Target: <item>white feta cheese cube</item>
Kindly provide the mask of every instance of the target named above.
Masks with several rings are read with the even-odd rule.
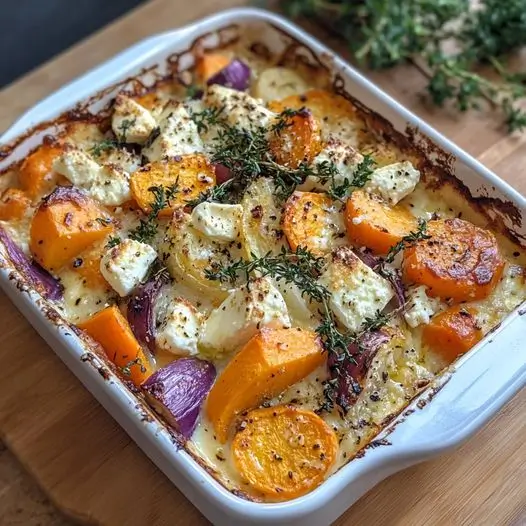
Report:
[[[420,178],[420,172],[414,168],[411,162],[407,161],[403,161],[378,168],[374,170],[369,181],[364,188],[368,191],[377,194],[392,205],[395,205],[414,190]]]
[[[319,279],[319,283],[326,287],[331,294],[329,303],[332,310],[340,322],[352,331],[359,331],[366,318],[374,317],[377,311],[382,311],[393,297],[394,293],[388,281],[374,272],[355,255],[350,247],[339,247],[332,252],[322,274]]]
[[[129,295],[137,285],[141,283],[147,275],[150,265],[154,262],[157,257],[156,251],[150,245],[131,239],[125,239],[115,247],[111,248],[101,257],[100,270],[103,276],[116,292],[122,297]]]
[[[432,316],[438,312],[445,309],[447,305],[437,298],[431,298],[426,293],[427,286],[411,286],[406,292],[406,309],[404,313],[404,317],[407,323],[411,328],[415,328],[420,325],[429,323]]]
[[[325,163],[332,164],[336,167],[337,173],[334,177],[334,184],[339,185],[344,184],[345,180],[352,181],[357,168],[364,158],[355,148],[335,138],[330,138],[322,151],[313,160],[312,165],[315,166]],[[331,181],[325,182],[321,182],[317,176],[308,176],[304,182],[298,189],[304,191],[310,191],[314,189],[321,190],[327,190],[331,185]]]
[[[101,203],[106,206],[117,206],[131,199],[131,193],[129,183],[129,174],[117,166],[110,165],[106,166],[102,166],[95,162],[89,155],[82,151],[77,149],[71,149],[66,151],[54,161],[53,167],[56,172],[64,176],[74,185],[87,191],[89,195]]]
[[[240,226],[243,209],[242,205],[234,205],[204,202],[196,206],[192,212],[192,223],[195,228],[211,239],[219,241],[232,241],[236,239],[240,232]]]
[[[201,315],[191,303],[184,299],[179,298],[170,303],[168,311],[157,330],[155,338],[157,346],[161,349],[177,355],[189,356],[193,356],[197,354],[197,345],[199,333],[201,325]]]
[[[132,99],[124,95],[120,94],[116,98],[112,120],[112,129],[119,141],[129,143],[144,144],[151,134],[157,125],[156,121],[150,112],[145,108]]]
[[[251,130],[261,127],[268,128],[276,114],[266,108],[261,100],[253,98],[247,93],[235,90],[218,85],[213,85],[208,87],[203,100],[205,105],[217,108],[223,108],[222,115],[229,124],[236,127]]]
[[[55,159],[53,166],[54,171],[64,176],[75,186],[82,188],[89,187],[92,183],[98,179],[101,168],[101,166],[96,162],[86,153],[78,149],[68,149]]]
[[[242,346],[263,327],[280,328],[287,328],[291,326],[285,302],[280,293],[267,278],[259,278],[240,288],[231,291],[229,295],[218,308],[211,312],[204,324],[200,337],[200,344],[207,349],[213,349],[218,353],[235,350]]]
[[[150,145],[142,150],[143,155],[150,161],[156,161],[175,156],[190,154],[204,151],[204,146],[198,132],[198,128],[183,104],[175,101],[170,101],[165,106],[159,120],[159,134]]]

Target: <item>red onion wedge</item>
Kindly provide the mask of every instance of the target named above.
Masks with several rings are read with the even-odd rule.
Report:
[[[37,263],[29,259],[15,242],[9,236],[2,227],[0,230],[0,240],[4,243],[7,252],[12,262],[19,272],[21,272],[27,281],[48,300],[59,301],[62,297],[63,288],[59,281],[50,274]]]
[[[363,334],[360,340],[360,345],[352,343],[348,348],[349,354],[338,356],[330,355],[327,362],[328,366],[330,379],[338,381],[335,396],[335,402],[345,413],[355,403],[362,389],[361,385],[365,378],[374,357],[381,346],[390,339],[383,331],[371,331]]]
[[[382,265],[377,272],[382,276],[389,281],[395,293],[395,297],[398,303],[398,306],[403,309],[406,302],[405,291],[402,280],[401,275],[399,270],[395,269],[386,268]]]
[[[207,82],[208,85],[216,84],[240,91],[246,90],[250,86],[251,71],[249,67],[243,62],[237,59],[234,59],[224,68],[210,78]]]
[[[155,304],[159,295],[161,288],[168,281],[163,273],[157,273],[147,282],[139,286],[129,298],[127,306],[127,318],[133,333],[139,342],[144,345],[154,354],[156,350],[155,335]]]
[[[231,179],[233,175],[230,169],[224,165],[219,163],[214,163],[214,168],[216,179],[216,184],[219,185]]]
[[[216,376],[216,370],[212,363],[195,358],[181,358],[158,370],[142,384],[142,389],[149,404],[167,421],[170,426],[180,433],[186,439],[190,438],[196,426],[201,407],[213,384]]]

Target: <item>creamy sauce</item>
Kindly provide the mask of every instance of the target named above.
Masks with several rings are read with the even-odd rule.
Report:
[[[340,444],[338,457],[330,472],[337,471],[375,436],[387,418],[399,412],[445,365],[442,359],[421,344],[421,326],[411,331],[402,320],[395,319],[390,325],[393,336],[388,344],[382,346],[369,368],[362,391],[344,418],[336,410],[322,417],[336,431]],[[174,299],[185,298],[205,317],[227,296],[226,287],[216,287],[203,277],[204,269],[219,260],[233,260],[251,253],[261,257],[271,251],[278,252],[285,243],[279,235],[281,210],[274,202],[273,189],[258,187],[245,196],[244,230],[228,258],[217,244],[207,241],[193,231],[171,233],[168,219],[160,219],[158,233],[150,243],[172,271],[173,283],[163,288],[155,310],[159,320]],[[58,307],[66,319],[74,323],[83,322],[101,309],[118,302],[125,311],[124,303],[103,279],[97,286],[89,285],[78,270],[70,263],[56,274],[64,287],[64,300]],[[477,309],[477,320],[485,334],[526,298],[526,281],[524,271],[511,254],[518,249],[508,243],[504,250],[507,263],[502,280],[487,299],[466,304]],[[259,496],[241,478],[232,460],[230,441],[223,445],[216,439],[213,427],[202,410],[201,418],[188,447],[214,469],[225,484]],[[432,191],[421,183],[400,203],[416,217],[425,219],[463,217],[482,225],[480,218],[466,202],[443,191]],[[325,365],[268,402],[267,405],[290,404],[316,412],[324,402],[323,384],[327,374]],[[361,144],[364,124],[351,113],[336,108],[334,112],[326,113],[321,122],[323,137],[334,136],[354,146]],[[293,325],[313,330],[319,324],[318,305],[306,304],[298,290],[285,289],[278,284],[286,302]],[[90,152],[105,136],[94,124],[72,123],[62,141]],[[144,216],[134,208],[120,206],[111,211],[119,225],[114,235],[126,238]],[[254,69],[255,94],[265,100],[273,99],[282,84],[265,77],[265,83],[258,84],[257,80],[265,65],[260,58],[250,55],[248,61]],[[23,220],[2,224],[14,241],[27,253],[32,209]],[[118,164],[130,174],[139,167],[140,156],[128,152],[118,155],[105,152],[96,160],[102,164]],[[398,151],[381,143],[368,149],[380,151],[390,162],[406,160]],[[169,98],[169,90],[164,89],[158,101],[151,97],[145,104],[156,118],[161,114],[162,102]],[[320,232],[332,235],[333,231],[344,229],[343,213],[338,211],[333,223],[324,225]],[[305,91],[306,84],[297,80],[282,87],[282,97]],[[176,359],[177,355],[160,350],[154,359],[156,367],[161,367]],[[229,356],[213,361],[219,374],[238,349],[233,349]],[[262,223],[254,223],[254,208],[260,204],[264,205]],[[16,173],[2,178],[0,186],[16,185]],[[213,132],[201,136],[207,149]],[[201,112],[202,104],[198,102],[187,105]],[[171,242],[174,236],[180,241],[174,246]],[[399,257],[393,264],[400,267]],[[328,108],[317,108],[321,113]]]

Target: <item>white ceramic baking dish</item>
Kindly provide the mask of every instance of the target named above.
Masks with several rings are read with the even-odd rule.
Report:
[[[286,525],[321,526],[330,524],[370,488],[391,474],[460,444],[482,426],[526,384],[526,306],[519,307],[505,321],[426,390],[384,431],[362,455],[353,460],[311,493],[292,501],[278,504],[265,504],[248,501],[226,489],[182,448],[177,447],[177,440],[124,385],[103,360],[87,347],[74,330],[50,314],[48,304],[37,294],[21,286],[17,272],[8,259],[2,246],[0,258],[0,285],[57,354],[157,465],[209,520],[218,525]],[[185,27],[144,40],[51,95],[22,116],[1,138],[1,145],[7,145],[39,123],[52,120],[81,101],[90,100],[90,109],[96,111],[127,82],[120,82],[140,74],[145,83],[152,75],[151,65],[161,64],[155,71],[162,74],[166,72],[166,60],[172,53],[185,51],[197,37],[207,33],[206,45],[212,47],[218,44],[217,30],[230,26],[221,33],[223,40],[248,24],[258,25],[258,39],[275,51],[292,39],[304,45],[310,55],[329,67],[335,76],[339,75],[345,88],[364,104],[384,117],[404,134],[410,125],[413,133],[418,130],[420,141],[429,139],[447,154],[450,169],[470,190],[473,195],[494,198],[515,205],[513,218],[502,212],[506,207],[495,208],[489,215],[498,216],[524,241],[526,232],[518,216],[526,217],[526,199],[488,170],[387,95],[317,41],[292,24],[276,15],[256,9],[235,9],[220,13]],[[18,144],[9,157],[0,161],[0,169],[22,156],[42,140],[43,129]],[[177,66],[183,69],[191,65],[191,57],[182,54]],[[90,99],[91,95],[109,86],[101,98]]]

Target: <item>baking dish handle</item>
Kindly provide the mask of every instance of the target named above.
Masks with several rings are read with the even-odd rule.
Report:
[[[406,454],[416,460],[423,460],[445,450],[460,444],[479,429],[489,420],[517,393],[526,385],[526,304],[517,310],[472,351],[459,360],[450,376],[446,378],[433,397],[433,403],[427,403],[431,398],[425,393],[415,403],[413,407],[414,411],[403,426],[397,426],[387,439],[392,443],[397,454]]]

